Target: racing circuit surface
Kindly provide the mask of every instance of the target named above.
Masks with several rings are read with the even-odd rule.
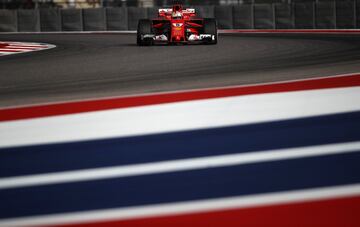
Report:
[[[149,47],[140,47],[136,46],[135,34],[104,33],[102,34],[0,34],[0,41],[12,41],[35,42],[54,44],[57,48],[43,51],[0,57],[0,103],[1,107],[58,101],[134,94],[200,88],[268,82],[324,76],[356,72],[360,71],[360,35],[318,34],[221,34],[218,45],[153,46]]]
[[[348,34],[259,34],[251,33],[221,34],[218,45],[196,45],[139,47],[135,45],[135,34],[105,33],[61,34],[1,34],[0,41],[23,42],[25,47],[32,43],[58,47],[45,50],[0,56],[0,226],[89,226],[157,227],[166,226],[230,227],[247,226],[360,226],[360,218],[353,212],[360,210],[360,101],[360,36]],[[4,43],[8,51],[15,51],[9,43]],[[176,92],[182,89],[206,88]],[[274,81],[278,83],[255,84]]]

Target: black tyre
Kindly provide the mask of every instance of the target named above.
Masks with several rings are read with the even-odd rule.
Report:
[[[205,43],[212,44],[217,44],[218,37],[217,30],[217,23],[216,19],[212,18],[205,18],[203,22],[203,33],[206,34],[210,34],[216,38],[214,40],[210,39]]]
[[[146,45],[152,45],[153,41],[152,38],[143,39],[142,36],[146,35],[150,35],[153,34],[152,23],[152,21],[147,19],[141,19],[138,21],[137,36],[137,45],[143,46]]]

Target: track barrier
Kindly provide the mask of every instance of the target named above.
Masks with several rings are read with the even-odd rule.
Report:
[[[116,30],[128,30],[128,12],[126,7],[121,7],[119,8],[107,8],[106,11],[106,20],[107,30],[111,30],[109,31]]]
[[[232,7],[230,6],[216,6],[215,9],[215,17],[217,20],[218,25],[219,29],[232,29],[233,27],[233,22]]]
[[[18,31],[17,26],[17,11],[5,10],[0,10],[0,32],[14,32]]]
[[[336,28],[336,19],[335,14],[336,16],[335,6],[335,2],[318,2],[316,5],[315,11],[316,19],[316,28],[319,29],[332,29]]]
[[[360,28],[360,0],[357,0],[355,3],[356,19],[356,28]]]
[[[56,9],[42,9],[41,8],[40,13],[41,31],[47,32],[60,31],[61,31],[61,19],[60,10]]]
[[[18,31],[23,32],[39,32],[40,30],[40,21],[39,10],[19,10],[17,11]]]
[[[253,5],[249,4],[243,4],[245,5],[241,5],[233,7],[233,24],[235,29],[251,29],[254,27],[253,14]]]
[[[290,4],[284,3],[271,3],[242,4],[231,6],[195,6],[199,18],[217,18],[219,29],[315,29],[349,29],[360,28],[360,0],[345,0],[343,1],[325,1],[302,3],[295,2]],[[77,9],[70,9],[12,10],[0,10],[0,32],[35,32],[42,31],[46,32],[53,31],[113,31],[136,30],[139,19],[149,18],[153,18],[157,16],[158,8],[119,7],[117,8]]]
[[[278,29],[291,29],[295,28],[293,14],[294,16],[293,9],[293,5],[287,4],[274,4],[275,16],[276,14],[275,21],[275,28]]]
[[[294,6],[294,14],[295,28],[298,29],[313,29],[315,26],[315,8],[313,3],[312,2],[310,3],[296,3]]]
[[[138,21],[139,19],[148,18],[147,13],[147,8],[129,7],[128,8],[128,29],[131,30],[136,30],[137,28]]]
[[[254,28],[257,29],[271,29],[275,28],[274,17],[274,12],[273,5],[271,4],[255,4],[254,7]]]
[[[106,30],[106,13],[104,8],[98,8],[94,9],[83,9],[83,25],[84,31],[102,31]]]
[[[147,18],[155,18],[159,15],[158,14],[159,7],[150,7],[152,8],[147,8]]]
[[[82,10],[80,9],[63,9],[62,11],[61,9],[62,27],[62,31],[83,31],[83,21]]]
[[[215,7],[213,6],[196,6],[194,7],[198,16],[198,17],[205,18],[214,18],[215,16]]]
[[[347,1],[343,2],[336,2],[336,27],[339,28],[355,28],[356,23],[355,18],[356,20],[355,13],[355,2]]]

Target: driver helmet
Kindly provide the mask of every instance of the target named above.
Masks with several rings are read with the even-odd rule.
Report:
[[[182,13],[179,11],[174,11],[172,14],[172,18],[175,19],[181,19],[182,17]]]

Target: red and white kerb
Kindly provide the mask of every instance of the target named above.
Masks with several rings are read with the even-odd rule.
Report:
[[[8,55],[13,54],[24,53],[28,52],[44,50],[53,48],[56,46],[54,45],[42,43],[19,42],[9,42],[5,41],[7,42],[0,42],[0,56]]]

